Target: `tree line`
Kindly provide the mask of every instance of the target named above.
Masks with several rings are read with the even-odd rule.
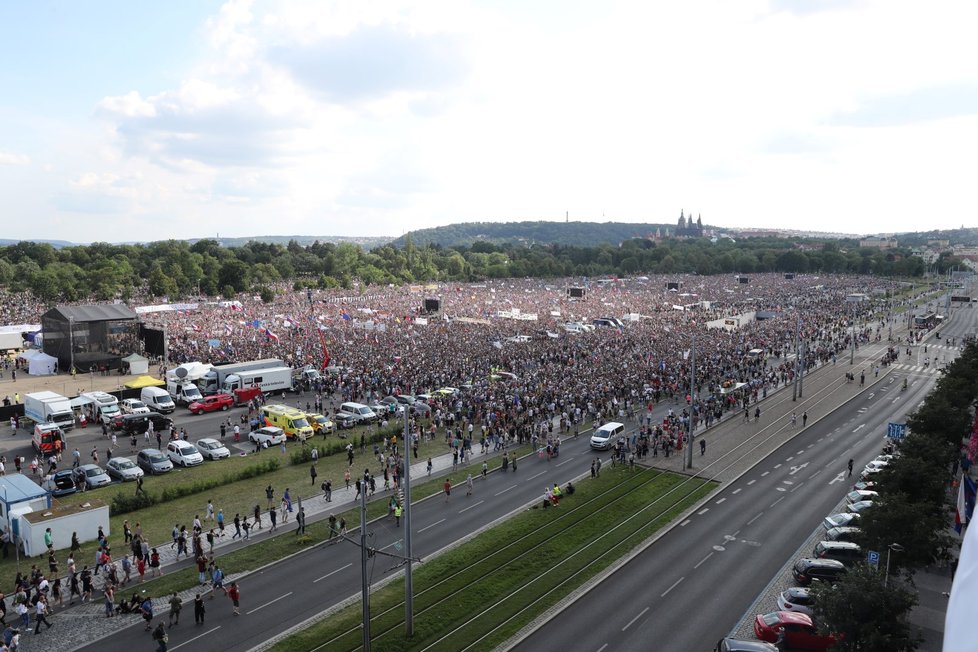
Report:
[[[924,274],[924,262],[903,249],[881,250],[846,247],[840,242],[761,238],[739,241],[629,239],[620,245],[498,244],[482,241],[448,247],[433,243],[417,246],[408,234],[401,247],[392,243],[370,249],[349,243],[282,244],[251,241],[241,247],[223,247],[216,240],[184,241],[171,240],[140,244],[96,244],[56,248],[47,243],[21,242],[0,248],[0,284],[13,291],[30,290],[44,301],[127,298],[135,295],[176,298],[191,296],[230,296],[249,290],[271,297],[271,285],[289,281],[297,290],[306,287],[350,287],[354,280],[367,285],[449,281],[463,282],[495,278],[534,277],[596,277],[614,275],[697,273],[702,275],[773,272],[796,273],[849,273],[869,275],[913,277]]]

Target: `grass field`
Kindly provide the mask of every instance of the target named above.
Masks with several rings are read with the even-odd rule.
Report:
[[[404,639],[402,577],[371,595],[372,650],[387,651],[432,649],[456,652],[470,645],[487,650],[504,641],[587,580],[601,572],[714,488],[714,484],[651,470],[608,469],[599,479],[582,482],[573,496],[565,497],[557,508],[530,510],[415,568],[415,636],[410,640]],[[340,651],[361,649],[361,605],[357,603],[274,646],[276,652]],[[611,549],[618,551],[618,555],[594,554]]]

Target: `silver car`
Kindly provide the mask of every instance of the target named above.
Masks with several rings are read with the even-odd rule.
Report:
[[[217,460],[230,457],[230,451],[221,443],[217,439],[205,438],[197,441],[196,447],[199,452],[204,458],[212,460]]]
[[[144,473],[142,469],[127,457],[115,457],[107,462],[106,467],[107,474],[111,477],[123,481],[132,481],[144,476]]]
[[[102,468],[94,464],[86,464],[78,467],[74,471],[76,482],[80,485],[82,478],[85,482],[86,488],[94,488],[110,484],[112,480],[105,472]]]
[[[154,475],[168,472],[173,469],[173,464],[166,455],[157,449],[151,448],[139,451],[137,458],[137,463],[147,474]]]

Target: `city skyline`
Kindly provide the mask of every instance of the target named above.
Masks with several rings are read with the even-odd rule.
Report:
[[[682,207],[719,229],[785,229],[861,235],[959,228],[976,224],[969,188],[969,155],[978,143],[978,99],[972,66],[977,49],[966,29],[978,18],[978,7],[953,0],[920,5],[866,0],[661,3],[299,2],[280,0],[178,2],[160,7],[110,0],[86,6],[45,2],[0,7],[3,98],[0,104],[0,189],[5,196],[6,238],[110,242],[269,235],[399,236],[406,231],[463,222],[571,221],[674,223]]]

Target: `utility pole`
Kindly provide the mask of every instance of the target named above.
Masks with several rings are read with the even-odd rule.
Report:
[[[366,488],[367,476],[365,472],[361,481],[360,504],[360,538],[361,560],[362,596],[362,630],[363,652],[371,652],[369,589],[367,564],[369,555],[367,544],[367,493]]]
[[[69,323],[69,337],[70,359],[70,365],[69,374],[74,368],[74,356],[73,333],[73,329],[74,317],[70,315],[68,316]]]
[[[796,319],[795,344],[796,363],[795,366],[795,377],[793,385],[793,396],[792,400],[796,401],[799,395],[799,389],[798,389],[801,370],[801,356],[800,333],[800,328],[801,320],[799,315]]]
[[[404,496],[404,502],[403,509],[405,532],[404,540],[405,544],[405,635],[409,638],[413,636],[413,586],[412,569],[411,504],[410,474],[412,442],[410,440],[409,419],[407,406],[404,406],[404,434],[403,438],[405,454],[403,474]]]

